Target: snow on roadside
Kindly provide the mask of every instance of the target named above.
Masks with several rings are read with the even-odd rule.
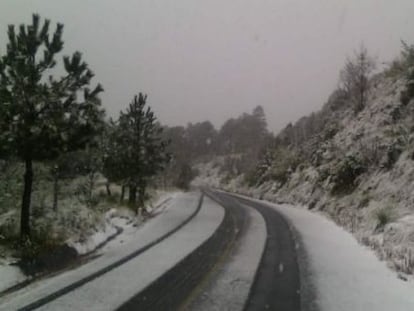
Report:
[[[93,252],[111,240],[119,234],[122,234],[126,230],[127,234],[131,230],[135,232],[142,223],[143,219],[137,216],[131,209],[124,207],[118,207],[111,209],[105,213],[105,226],[96,231],[85,239],[80,239],[82,240],[72,238],[67,241],[68,245],[76,249],[79,255],[84,255]],[[154,213],[164,202],[177,196],[178,192],[157,191],[155,197],[145,209],[150,213]]]
[[[66,242],[68,246],[72,247],[76,250],[79,255],[84,255],[92,252],[112,238],[116,236],[119,231],[112,223],[106,223],[106,224],[103,230],[96,231],[91,235],[84,241],[75,241],[72,239],[70,239]]]
[[[388,310],[409,311],[414,310],[414,284],[412,280],[405,282],[401,280],[387,267],[385,262],[379,261],[372,250],[359,244],[352,235],[323,216],[309,211],[286,204],[282,205],[267,203],[285,216],[297,230],[305,248],[306,255],[308,259],[310,278],[316,287],[317,295],[316,302],[320,307],[322,311],[344,310],[363,311],[369,310],[384,311]]]
[[[25,281],[26,277],[17,266],[11,265],[9,264],[11,263],[4,263],[0,262],[0,292],[1,292],[19,283]]]

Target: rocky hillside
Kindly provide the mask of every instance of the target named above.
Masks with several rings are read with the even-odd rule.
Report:
[[[381,259],[387,260],[394,269],[402,273],[413,274],[414,270],[414,121],[414,101],[401,100],[407,85],[406,76],[401,72],[390,70],[373,76],[367,101],[363,109],[357,113],[352,108],[350,100],[339,91],[335,92],[320,111],[301,119],[295,125],[290,125],[277,136],[275,142],[263,155],[262,160],[253,173],[231,177],[219,167],[224,159],[217,159],[216,163],[200,164],[198,168],[200,175],[193,183],[200,184],[206,181],[211,185],[277,202],[285,202],[297,205],[323,213],[353,233],[360,242],[373,248]]]

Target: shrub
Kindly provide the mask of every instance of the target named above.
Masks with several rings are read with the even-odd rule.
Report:
[[[401,119],[403,115],[402,116],[402,111],[401,107],[394,107],[392,111],[390,113],[391,116],[393,121],[396,122]]]
[[[248,171],[248,172],[244,174],[244,182],[250,187],[256,186],[260,181],[261,180],[260,171],[259,172],[257,168],[256,169]],[[227,174],[227,178],[223,178],[223,182],[226,183],[229,181],[228,175]]]
[[[7,243],[7,242],[16,240],[18,237],[18,220],[16,215],[12,215],[3,220],[1,225],[0,226],[0,244],[2,244]]]
[[[99,204],[100,200],[99,196],[94,194],[93,191],[93,186],[88,182],[90,181],[85,181],[77,185],[75,194],[76,194],[78,201],[82,204],[84,204],[90,208],[95,207]]]
[[[330,176],[330,171],[326,168],[321,168],[323,169],[318,169],[318,174],[317,183],[321,184],[322,183]]]
[[[360,201],[358,205],[358,208],[363,208],[368,206],[370,201],[370,196],[368,194],[364,194]]]
[[[324,129],[323,133],[322,134],[323,140],[329,140],[333,138],[339,131],[340,129],[338,125],[336,124],[331,124],[331,125]]]
[[[398,139],[394,141],[388,146],[386,156],[385,163],[383,163],[383,167],[388,168],[386,169],[391,169],[392,167],[398,160],[403,151],[404,147],[402,142],[400,142],[402,141]]]
[[[282,185],[286,183],[288,179],[290,174],[297,169],[299,165],[303,162],[297,152],[286,148],[278,147],[278,148],[271,150],[267,153],[267,161],[262,161],[253,169],[246,172],[244,180],[250,186],[259,185],[266,181],[271,180],[279,182]],[[304,165],[302,169],[305,167]]]
[[[383,158],[385,151],[385,146],[381,145],[380,142],[380,138],[376,137],[371,143],[365,142],[364,143],[360,142],[359,151],[360,155],[362,160],[363,158],[363,162],[370,166],[377,167],[380,163],[382,158]]]
[[[405,90],[401,92],[400,98],[402,105],[407,105],[414,96],[414,45],[409,45],[403,41],[402,43],[403,47],[401,55],[403,71],[404,76],[406,81]]]
[[[397,78],[401,76],[404,73],[405,69],[405,65],[402,58],[400,57],[395,59],[389,64],[389,66],[385,71],[385,73],[386,77],[393,78]]]
[[[178,188],[184,190],[189,190],[191,181],[197,176],[197,172],[188,164],[182,164],[180,168],[179,173],[177,178],[174,182],[174,185]]]
[[[20,242],[20,248],[21,256],[22,260],[29,261],[35,260],[40,254],[46,252],[51,251],[63,243],[64,237],[53,234],[53,226],[49,223],[43,223],[37,226],[33,232],[31,239],[25,239]]]
[[[120,198],[120,194],[118,193],[114,193],[110,196],[105,196],[105,200],[107,203],[112,205],[115,204],[119,203]]]
[[[0,213],[16,208],[18,208],[20,202],[19,197],[22,190],[22,180],[20,177],[23,173],[23,169],[21,164],[10,161],[2,161],[0,165]]]
[[[408,91],[407,90],[403,90],[402,92],[401,90],[400,97],[400,101],[403,106],[404,106],[408,105],[409,101],[410,103],[411,97]]]
[[[360,157],[353,155],[348,155],[341,161],[338,164],[333,170],[334,171],[331,173],[333,185],[331,192],[335,194],[351,191],[355,188],[356,184],[356,178],[366,171],[366,166],[363,162]]]
[[[392,220],[392,212],[390,208],[382,208],[378,210],[376,210],[374,215],[376,220],[376,227],[375,229],[376,231],[381,230]]]
[[[295,171],[298,165],[302,163],[302,159],[293,151],[286,149],[279,149],[271,166],[268,174],[269,174],[270,179],[277,181],[282,185],[286,183],[290,174]]]

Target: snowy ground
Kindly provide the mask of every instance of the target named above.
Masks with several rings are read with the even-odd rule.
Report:
[[[91,235],[84,241],[74,240],[69,240],[68,245],[75,248],[79,254],[83,255],[92,252],[104,244],[104,246],[98,253],[102,253],[111,248],[114,244],[128,242],[136,233],[142,224],[142,218],[136,216],[132,210],[126,207],[119,207],[110,209],[105,215],[106,223],[106,227],[102,230],[97,231]],[[176,198],[179,194],[179,192],[163,192],[158,197],[153,204],[146,208],[150,212],[155,216],[163,212],[168,205],[168,201]],[[109,240],[116,236],[115,241],[109,241]],[[122,232],[119,235],[118,232]]]
[[[20,269],[16,266],[12,265],[11,266],[9,262],[5,262],[0,265],[0,292],[5,290],[8,288],[26,280],[27,278]]]
[[[387,266],[385,262],[379,261],[374,252],[368,248],[359,244],[352,235],[323,216],[298,207],[285,204],[281,205],[265,202],[284,215],[297,231],[302,244],[306,249],[298,251],[300,256],[306,256],[309,266],[308,275],[316,290],[316,302],[320,311],[365,311],[369,310],[382,311],[394,310],[403,311],[414,311],[414,281],[402,281]]]

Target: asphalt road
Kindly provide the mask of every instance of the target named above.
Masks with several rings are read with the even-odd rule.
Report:
[[[150,286],[132,298],[119,308],[118,311],[143,310],[159,311],[170,310],[179,310],[191,300],[206,280],[226,259],[227,255],[239,238],[246,219],[246,215],[245,210],[233,205],[224,205],[225,211],[225,215],[223,220],[216,231],[205,243],[201,245],[176,266],[170,270]],[[210,192],[205,193],[211,196]]]
[[[267,229],[267,239],[265,248],[258,271],[245,308],[246,311],[272,310],[297,311],[301,309],[300,292],[300,278],[295,243],[287,222],[279,213],[270,207],[264,204],[223,193],[216,192],[216,195],[223,200],[232,200],[233,204],[244,204],[254,208],[261,213],[265,220]]]
[[[225,211],[225,217],[214,235],[176,266],[169,271],[145,290],[128,301],[118,309],[119,311],[142,310],[160,311],[169,310],[180,310],[190,303],[204,290],[202,286],[207,286],[209,278],[214,278],[214,273],[227,260],[229,254],[244,233],[245,225],[248,220],[245,209],[241,205],[256,209],[265,219],[267,231],[267,240],[257,273],[244,309],[246,311],[280,310],[285,311],[297,311],[301,310],[299,269],[297,261],[295,243],[287,222],[277,211],[263,204],[221,192],[205,191],[207,195],[224,207]]]

